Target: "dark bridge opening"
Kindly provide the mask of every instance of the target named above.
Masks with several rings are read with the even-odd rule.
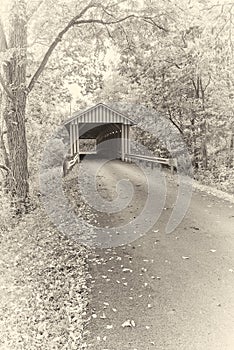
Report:
[[[80,155],[89,154],[95,154],[98,156],[104,157],[121,158],[121,124],[119,123],[102,124],[92,123],[87,124],[81,123],[83,124],[79,124],[80,136],[79,135],[80,149]],[[93,148],[89,150],[87,146],[86,150],[81,148],[81,144],[83,140],[92,140],[96,142],[93,144]]]

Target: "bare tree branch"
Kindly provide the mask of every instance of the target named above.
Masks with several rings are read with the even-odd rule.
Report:
[[[114,42],[114,39],[109,30],[107,25],[106,24],[105,28],[110,39],[112,39]]]
[[[136,17],[135,15],[129,15],[125,17],[117,20],[110,21],[106,21],[99,19],[89,19],[76,21],[75,25],[86,24],[92,23],[96,24],[95,23],[104,25],[108,25],[117,24],[122,22],[128,19]]]
[[[0,164],[0,168],[6,171],[8,172],[6,173],[10,173],[10,169],[4,165]]]
[[[220,7],[223,8],[225,6],[230,6],[234,5],[234,3],[233,2],[229,2],[231,3],[219,4],[218,3],[213,5],[209,7],[204,8],[203,10],[208,11],[209,11],[216,7]]]
[[[172,114],[169,106],[167,106],[168,115],[169,119],[172,123],[179,131],[183,136],[183,132],[179,125],[173,120]]]
[[[2,52],[6,51],[8,47],[5,33],[3,26],[3,24],[1,18],[0,19],[0,52]]]
[[[164,31],[168,33],[169,31],[168,29],[157,23],[156,23],[154,19],[150,17],[142,17],[143,20],[148,23],[158,28],[159,29]]]
[[[120,23],[119,29],[120,28],[125,37],[126,41],[127,41],[128,49],[131,50],[133,46],[133,45],[132,41],[131,43],[125,29],[124,28]]]
[[[14,98],[14,96],[11,90],[10,88],[9,90],[9,88],[5,82],[3,77],[1,73],[0,74],[0,82],[3,88],[9,97],[12,99]]]
[[[191,80],[194,87],[195,91],[197,91],[197,87],[195,83],[194,79],[190,78],[190,80]]]
[[[36,4],[36,6],[32,8],[31,12],[27,15],[27,21],[29,22],[34,15],[39,9],[43,3],[44,1],[45,0],[40,0],[38,4]]]
[[[3,24],[0,17],[0,52],[5,52],[8,48],[8,46],[5,33],[3,26]],[[12,92],[5,82],[3,77],[0,71],[0,82],[3,88],[7,94],[11,99],[13,98],[13,94]]]
[[[208,81],[203,90],[206,91],[206,90],[210,84],[211,80],[211,76],[209,73],[209,77]]]
[[[182,69],[182,67],[180,66],[181,65],[171,60],[166,59],[166,60],[164,61],[168,63],[172,65],[170,67],[174,66],[179,69]]]

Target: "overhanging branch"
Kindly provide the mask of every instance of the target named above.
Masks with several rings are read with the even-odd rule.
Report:
[[[158,28],[159,29],[164,31],[168,33],[169,31],[168,29],[161,25],[157,23],[156,23],[154,19],[150,17],[142,17],[143,21],[145,21],[145,22],[150,24]]]
[[[137,18],[142,19],[156,26],[162,30],[168,32],[168,30],[162,26],[156,23],[152,18],[148,17],[139,17],[132,14],[119,19],[115,19],[108,21],[101,19],[86,19],[80,20],[83,16],[89,9],[93,8],[98,7],[102,8],[103,6],[99,3],[92,2],[88,5],[76,16],[67,24],[63,30],[59,32],[57,36],[49,47],[44,56],[38,68],[32,78],[27,88],[27,93],[30,93],[34,86],[44,69],[50,57],[54,50],[57,46],[62,40],[63,36],[73,27],[78,25],[94,23],[99,24],[107,26],[108,25],[117,24],[127,20],[131,18]]]
[[[85,24],[94,23],[105,25],[109,25],[116,24],[120,23],[128,19],[136,17],[135,15],[129,15],[125,17],[118,20],[109,21],[105,21],[100,19],[88,19],[84,20],[76,21],[75,25]]]
[[[52,53],[57,46],[61,41],[64,35],[68,32],[70,28],[74,27],[74,26],[79,19],[80,18],[90,9],[98,6],[98,4],[92,1],[91,3],[87,5],[84,9],[67,24],[63,30],[59,32],[57,36],[48,49],[38,68],[32,78],[28,86],[27,90],[28,94],[33,88],[35,84],[45,67]]]

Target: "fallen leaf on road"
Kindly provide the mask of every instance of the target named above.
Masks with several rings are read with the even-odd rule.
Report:
[[[217,251],[215,249],[211,249],[211,250],[209,251],[213,253]]]
[[[185,259],[189,259],[190,258],[186,256],[182,256],[182,259],[187,260]]]
[[[128,327],[135,327],[136,326],[134,320],[129,320],[125,321],[122,325],[123,328]]]
[[[108,329],[112,329],[113,327],[113,325],[107,325],[106,328]]]
[[[100,317],[102,319],[106,319],[106,316],[104,312],[103,313]]]
[[[125,272],[131,272],[132,274],[132,270],[128,268],[123,268],[122,271]]]

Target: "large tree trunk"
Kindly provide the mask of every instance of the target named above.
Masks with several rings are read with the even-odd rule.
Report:
[[[16,0],[14,5],[10,29],[9,46],[14,50],[12,56],[5,69],[5,77],[7,85],[11,87],[12,95],[13,96],[5,95],[4,118],[6,123],[9,158],[10,173],[10,190],[15,201],[17,208],[21,208],[22,204],[25,204],[28,194],[29,189],[28,180],[28,167],[27,163],[28,159],[27,145],[25,127],[26,99],[26,53],[27,37],[25,4],[23,0]]]
[[[9,177],[10,181],[9,185],[12,196],[17,202],[17,207],[24,203],[28,195],[29,188],[28,183],[28,177],[27,154],[27,148],[25,128],[25,109],[26,105],[25,96],[22,91],[20,95],[18,91],[18,97],[11,101],[7,101],[4,112],[4,117],[6,122],[7,130],[8,151],[9,155],[9,164],[11,173]]]
[[[201,149],[202,165],[203,169],[207,169],[208,163],[207,147],[206,137],[204,137],[204,140],[202,142]]]

